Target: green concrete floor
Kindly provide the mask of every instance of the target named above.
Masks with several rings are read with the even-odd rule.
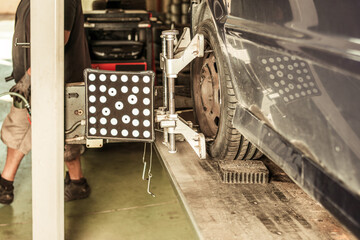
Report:
[[[162,167],[154,153],[152,190],[156,195],[155,199],[146,193],[147,182],[141,180],[143,143],[123,143],[121,144],[110,144],[101,149],[88,149],[82,157],[82,161],[84,174],[92,188],[92,195],[87,199],[65,203],[65,235],[67,240],[93,240],[144,239],[197,239],[195,232],[172,187],[166,171]],[[0,240],[25,240],[32,238],[31,188],[31,158],[30,154],[24,158],[16,176],[15,187],[15,201],[9,206],[0,204]],[[12,16],[8,17],[0,16],[0,93],[6,91],[12,86],[14,82],[6,83],[2,80],[11,73],[11,40],[13,25]],[[0,103],[0,126],[11,106],[7,98],[1,98]],[[0,169],[3,168],[6,155],[6,148],[2,142],[0,148]]]

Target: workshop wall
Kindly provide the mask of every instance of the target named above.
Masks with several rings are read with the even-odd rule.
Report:
[[[20,0],[0,0],[0,6],[1,6],[0,10],[0,14],[15,14],[18,3],[19,5]],[[82,0],[83,7],[84,11],[87,11],[92,10],[92,2],[95,0]],[[157,1],[149,0],[147,0],[147,9],[150,10],[157,10]],[[171,1],[167,0],[163,0],[161,1],[163,9],[166,9],[166,7],[169,3]],[[157,0],[159,1],[161,0]]]
[[[158,1],[151,0],[146,0],[147,4],[147,10],[153,11],[157,10],[157,6],[158,2],[159,1],[160,1],[163,9],[165,9],[169,2],[169,0],[157,0]],[[92,10],[92,2],[95,0],[82,0],[82,3],[84,11],[88,11]],[[6,1],[4,0],[0,0],[1,1]]]
[[[20,0],[0,0],[0,6],[1,6],[0,10],[0,14],[15,14],[18,3],[19,5]]]

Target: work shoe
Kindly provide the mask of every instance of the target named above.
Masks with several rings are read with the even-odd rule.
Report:
[[[10,204],[12,203],[14,198],[14,193],[13,195],[14,188],[12,182],[10,182],[6,180],[1,178],[1,174],[0,176],[0,203],[5,204]],[[6,184],[3,183],[6,182]]]
[[[64,199],[65,201],[69,201],[87,198],[90,194],[91,190],[85,178],[81,178],[80,180],[71,180],[68,172],[67,171],[65,179],[64,194]]]

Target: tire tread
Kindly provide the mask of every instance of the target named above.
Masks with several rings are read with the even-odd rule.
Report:
[[[208,143],[207,146],[208,151],[211,157],[223,160],[249,160],[260,155],[258,149],[245,138],[238,130],[233,127],[232,121],[234,117],[236,108],[237,100],[234,89],[229,68],[226,61],[222,61],[222,66],[223,77],[220,79],[220,85],[226,88],[222,92],[227,95],[222,98],[226,100],[226,108],[222,113],[226,116],[221,116],[222,120],[221,120],[226,127],[223,131],[221,136],[222,136],[221,146],[225,147],[213,147],[213,143]],[[202,24],[202,30],[205,34],[203,35],[213,36],[213,31],[214,27],[212,23],[207,21]],[[210,36],[209,42],[213,45],[217,45],[210,41],[218,41],[214,36],[212,40]],[[221,84],[221,80],[225,81]],[[197,28],[201,30],[201,27]],[[222,49],[219,51],[222,52]],[[219,66],[220,69],[220,63]]]

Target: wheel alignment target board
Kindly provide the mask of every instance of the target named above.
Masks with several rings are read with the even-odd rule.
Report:
[[[86,135],[89,139],[93,138],[112,139],[124,141],[135,141],[150,142],[154,141],[153,104],[153,94],[154,74],[152,71],[136,72],[126,72],[85,69],[84,72],[86,91],[86,102],[87,120]]]

